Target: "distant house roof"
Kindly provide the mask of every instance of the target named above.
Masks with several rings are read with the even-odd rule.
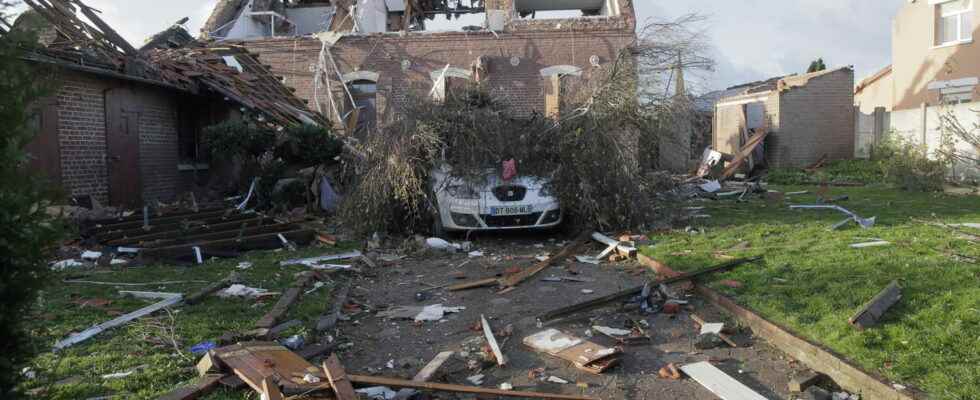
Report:
[[[855,94],[859,94],[861,92],[866,88],[892,73],[892,65],[888,65],[875,73],[871,76],[863,80],[856,86],[855,90]]]
[[[724,90],[714,91],[701,96],[696,102],[698,110],[705,111],[712,111],[715,105],[725,99],[733,97],[766,92],[771,91],[782,91],[797,87],[804,86],[812,79],[843,70],[852,69],[851,65],[834,69],[829,69],[816,72],[798,75],[799,74],[792,74],[738,85],[730,87]]]

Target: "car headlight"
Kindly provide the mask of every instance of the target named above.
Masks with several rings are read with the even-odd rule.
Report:
[[[447,187],[447,193],[452,197],[458,199],[470,200],[474,200],[479,199],[479,194],[476,189],[471,186],[467,185],[452,185]]]
[[[555,197],[553,192],[552,189],[551,185],[543,185],[539,190],[539,196],[544,197]]]

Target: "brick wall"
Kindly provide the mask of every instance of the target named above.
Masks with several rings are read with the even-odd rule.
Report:
[[[331,51],[342,74],[358,71],[371,71],[379,74],[378,92],[387,97],[387,104],[393,112],[412,90],[428,92],[432,85],[431,72],[441,70],[448,64],[468,71],[479,56],[487,61],[487,83],[493,95],[503,99],[520,116],[544,111],[544,80],[539,71],[550,66],[570,65],[582,68],[584,78],[588,79],[593,69],[589,58],[596,56],[601,64],[606,65],[635,40],[635,35],[626,18],[601,18],[588,23],[562,25],[561,19],[532,24],[548,24],[548,29],[521,29],[493,34],[489,32],[391,33],[344,37],[333,46]],[[260,61],[272,67],[273,72],[284,77],[286,84],[296,89],[297,96],[309,100],[313,108],[313,72],[320,54],[321,44],[317,39],[298,37],[247,41],[243,43],[250,51],[260,54]],[[320,98],[326,112],[327,96]]]
[[[109,86],[106,80],[83,74],[66,71],[62,76],[62,81],[57,97],[58,129],[62,174],[62,184],[66,194],[74,196],[93,195],[101,202],[108,203],[108,174],[105,156],[106,150],[106,130],[104,92]]]
[[[109,178],[106,157],[107,147],[105,91],[115,88],[130,88],[136,95],[137,103],[126,106],[140,109],[139,125],[140,145],[138,149],[131,149],[140,153],[140,169],[143,199],[148,201],[153,199],[168,200],[178,193],[182,185],[177,168],[178,158],[178,148],[176,94],[166,90],[72,71],[62,70],[59,75],[61,84],[57,96],[58,131],[62,172],[62,185],[67,195],[75,196],[94,195],[100,202],[109,203]]]
[[[767,159],[776,167],[803,167],[818,161],[824,153],[832,160],[853,158],[855,138],[853,97],[854,77],[853,69],[845,68],[811,78],[802,86],[785,89],[780,92],[777,128],[768,140]]]

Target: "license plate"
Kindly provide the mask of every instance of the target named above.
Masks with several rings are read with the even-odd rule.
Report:
[[[515,215],[530,214],[532,211],[532,206],[527,205],[525,206],[515,206],[495,207],[491,207],[491,215],[496,216],[504,216]]]

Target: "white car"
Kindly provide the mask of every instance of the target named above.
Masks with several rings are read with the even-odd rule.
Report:
[[[436,218],[433,229],[437,235],[445,231],[480,231],[526,229],[544,229],[558,226],[562,221],[562,212],[557,198],[550,193],[546,185],[547,181],[540,178],[519,176],[506,182],[495,172],[488,172],[484,181],[480,184],[472,184],[450,176],[448,166],[432,172],[432,190],[436,199]]]

